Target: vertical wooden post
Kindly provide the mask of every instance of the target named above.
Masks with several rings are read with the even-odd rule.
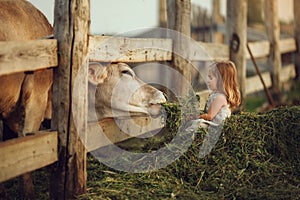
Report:
[[[74,196],[84,193],[86,189],[86,150],[78,134],[85,134],[87,126],[87,97],[88,45],[88,41],[90,13],[90,4],[89,0],[55,0],[54,34],[58,42],[59,66],[54,72],[53,95],[53,104],[54,114],[52,122],[52,129],[57,130],[59,134],[59,145],[58,150],[59,161],[54,167],[51,179],[51,199],[74,199]],[[80,84],[73,85],[80,78]],[[77,119],[81,117],[81,120],[75,120],[75,113]]]
[[[300,1],[298,0],[294,0],[294,19],[295,31],[294,36],[296,41],[297,47],[297,51],[295,55],[295,62],[296,80],[298,80],[300,83],[300,11],[299,13],[300,5]]]
[[[0,141],[3,141],[3,122],[4,121],[0,120]]]
[[[178,38],[173,38],[174,40],[173,52],[172,67],[182,74],[185,79],[189,82],[191,82],[191,78],[190,65],[189,60],[185,59],[189,57],[189,45],[186,39],[190,38],[191,32],[191,4],[190,0],[167,0],[167,14],[168,28],[174,30],[178,32]],[[182,87],[180,89],[183,95],[188,95],[188,88],[185,87],[185,85],[180,85],[181,82],[173,80],[175,82],[179,83],[178,87]],[[180,34],[187,37],[187,38],[180,37]],[[176,54],[179,52],[181,55]]]
[[[213,24],[219,24],[223,23],[223,19],[221,13],[221,7],[220,0],[213,0],[212,5],[212,16]]]
[[[219,0],[213,0],[212,5],[212,23],[213,29],[211,29],[212,31],[212,42],[217,43],[224,43],[225,38],[224,34],[219,31],[218,30],[219,25],[223,25],[225,23],[225,19],[224,18],[221,14],[221,1]]]
[[[247,0],[227,0],[227,12],[226,35],[226,39],[229,44],[230,48],[230,60],[234,62],[237,68],[237,72],[238,80],[240,87],[242,102],[241,108],[244,106],[244,101],[246,94],[246,54],[247,32]]]
[[[272,91],[275,102],[280,102],[281,100],[281,93],[280,74],[282,66],[281,59],[281,55],[279,47],[280,37],[280,27],[278,17],[278,0],[264,0],[265,23],[268,39],[270,43],[270,53],[268,57],[268,65],[272,67],[271,75],[272,85]]]
[[[161,28],[167,28],[167,4],[166,0],[159,0],[159,24]]]
[[[191,26],[191,36],[193,39],[198,41],[199,39],[199,33],[197,29],[199,27],[198,24],[198,6],[192,4],[191,7],[191,19],[192,17]]]

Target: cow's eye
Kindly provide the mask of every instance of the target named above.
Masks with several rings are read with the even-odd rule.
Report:
[[[125,75],[128,75],[133,77],[133,75],[131,71],[129,70],[122,70],[121,73]]]

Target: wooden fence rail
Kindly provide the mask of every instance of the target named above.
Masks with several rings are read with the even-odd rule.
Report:
[[[46,166],[53,163],[57,161],[57,132],[38,132],[34,135],[9,140],[5,142],[0,142],[0,153],[1,157],[0,168],[0,182],[2,182],[23,174],[27,172],[33,171]]]
[[[46,40],[41,40],[21,41],[23,42],[18,41],[14,41],[0,42],[0,75],[3,75],[17,72],[28,71],[32,71],[41,69],[53,66],[57,66],[57,41],[52,39],[44,39]]]
[[[162,61],[168,61],[172,60],[172,40],[168,39],[142,38],[129,38],[97,36],[90,36],[90,45],[89,49],[90,55],[90,60],[106,62],[139,62]],[[23,71],[32,71],[50,67],[57,66],[57,41],[54,39],[48,39],[46,40],[38,40],[22,42],[0,42],[0,75]],[[229,46],[224,44],[198,42],[198,45],[208,54],[203,56],[203,51],[194,51],[190,52],[190,61],[207,61],[217,59],[229,59]],[[250,42],[249,46],[255,58],[260,58],[268,56],[270,51],[270,43],[267,41],[260,41],[258,42]],[[280,46],[281,54],[296,52],[296,43],[293,38],[281,39],[279,45]],[[295,76],[294,64],[289,64],[280,75],[284,77],[280,80],[285,81],[289,78]],[[259,85],[255,90],[251,81],[255,79],[255,77],[249,77],[246,86],[246,95],[262,89]],[[268,81],[269,77],[269,73],[264,73],[264,77]],[[246,58],[249,60],[250,56],[246,51]],[[288,73],[289,77],[285,77]]]

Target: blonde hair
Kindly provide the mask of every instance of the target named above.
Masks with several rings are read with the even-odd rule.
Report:
[[[217,78],[217,90],[225,94],[231,110],[233,110],[239,106],[241,101],[240,92],[238,87],[237,76],[236,68],[234,63],[230,61],[218,61],[213,64],[210,68],[212,74],[214,74]]]

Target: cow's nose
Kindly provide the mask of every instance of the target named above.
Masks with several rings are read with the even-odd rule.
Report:
[[[154,95],[153,96],[153,97],[149,103],[152,104],[156,104],[165,103],[166,101],[166,99],[163,93],[164,92],[158,91],[156,91]]]
[[[163,92],[159,91],[157,92],[158,94],[157,95],[158,103],[165,103],[166,102],[166,98]]]

